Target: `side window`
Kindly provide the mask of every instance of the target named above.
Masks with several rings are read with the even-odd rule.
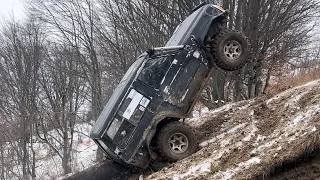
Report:
[[[170,57],[160,57],[158,58],[148,59],[139,76],[138,77],[139,80],[144,83],[156,89],[158,89],[162,80],[163,79],[171,64]]]

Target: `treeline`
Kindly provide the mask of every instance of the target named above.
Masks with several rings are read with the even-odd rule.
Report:
[[[259,1],[241,0],[224,0],[222,4],[224,8],[230,10],[228,28],[241,31],[248,36],[252,46],[252,57],[251,61],[247,66],[236,72],[225,72],[218,69],[213,73],[212,86],[208,86],[203,101],[210,107],[215,107],[220,106],[225,102],[232,101],[236,101],[253,98],[262,93],[268,93],[268,89],[271,82],[278,72],[282,72],[302,68],[315,68],[319,63],[319,45],[312,41],[311,35],[315,25],[314,21],[319,12],[319,3],[312,0],[303,1],[299,0],[263,0]],[[314,45],[310,49],[310,44]],[[290,74],[280,74],[285,76]]]
[[[0,117],[0,179],[10,179],[9,175],[16,174],[16,179],[36,179],[36,153],[33,144],[39,142],[46,144],[53,154],[60,158],[64,174],[72,172],[71,160],[72,156],[74,125],[80,122],[87,122],[96,119],[120,79],[138,55],[150,47],[163,46],[178,25],[201,1],[177,0],[165,1],[155,0],[25,0],[27,17],[20,22],[12,20],[5,23],[0,33]],[[235,101],[252,98],[268,91],[269,84],[278,71],[290,68],[294,70],[302,67],[310,69],[318,65],[319,48],[306,48],[312,45],[310,32],[315,28],[314,18],[319,10],[319,2],[314,0],[263,0],[259,1],[241,0],[213,1],[213,3],[222,5],[225,9],[229,9],[229,17],[228,28],[240,30],[249,37],[253,48],[253,57],[248,65],[236,72],[225,72],[219,69],[215,69],[212,78],[202,95],[201,101],[211,108],[221,106],[224,102]],[[81,113],[87,104],[91,108],[85,113]],[[54,138],[51,131],[56,131]]]

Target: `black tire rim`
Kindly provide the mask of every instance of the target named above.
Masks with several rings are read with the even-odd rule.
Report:
[[[234,40],[231,40],[226,43],[225,42],[224,49],[224,54],[227,58],[231,60],[235,60],[239,58],[241,56],[242,52],[242,48],[239,42]]]
[[[184,134],[180,133],[175,133],[173,134],[169,137],[168,142],[170,146],[172,152],[179,154],[184,153],[187,149],[189,144],[188,139]]]

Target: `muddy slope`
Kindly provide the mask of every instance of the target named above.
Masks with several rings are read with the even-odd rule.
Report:
[[[153,173],[149,170],[143,172],[126,169],[116,164],[110,163],[97,165],[65,179],[78,179],[82,180],[89,179],[152,179],[160,180],[171,179],[177,180],[192,179],[196,180],[201,179],[319,179],[320,173],[320,79],[286,91],[272,97],[266,96],[252,100],[229,104],[214,110],[198,118],[187,119],[187,123],[191,125],[196,129],[200,143],[200,150],[189,157],[175,163],[168,165],[157,172]]]
[[[298,158],[294,161],[285,163],[275,169],[268,178],[268,179],[273,180],[293,180],[291,179],[300,180],[304,180],[309,179],[311,180],[320,179],[320,149],[317,150],[311,153],[307,153]]]
[[[188,122],[194,126],[198,130],[201,143],[200,142],[201,149],[191,156],[159,171],[151,175],[145,175],[145,179],[256,179],[280,178],[285,171],[299,162],[299,157],[305,157],[309,154],[320,148],[320,80],[298,87],[288,90],[273,97],[261,97],[254,100],[241,102],[227,105],[211,112],[200,118],[190,119]],[[286,169],[280,171],[277,169]]]

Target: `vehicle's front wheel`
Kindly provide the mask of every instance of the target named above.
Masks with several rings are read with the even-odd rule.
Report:
[[[237,70],[241,68],[248,62],[251,57],[251,46],[249,41],[248,38],[241,33],[233,30],[231,31],[224,30],[219,33],[213,40],[211,44],[211,52],[213,56],[215,62],[218,67],[224,70],[231,71]]]
[[[156,142],[157,148],[161,156],[165,158],[166,160],[171,161],[175,161],[180,160],[196,152],[198,145],[195,135],[194,131],[191,128],[191,127],[184,124],[180,122],[171,122],[164,126],[157,134],[157,140]]]

